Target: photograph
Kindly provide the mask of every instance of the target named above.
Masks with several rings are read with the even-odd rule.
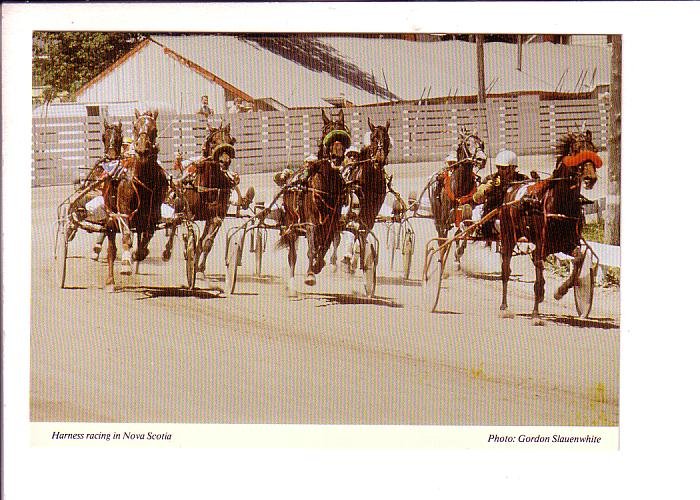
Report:
[[[619,80],[621,40],[617,35],[461,34],[392,34],[33,32],[31,421],[46,422],[618,427],[619,420],[620,247],[619,242]]]

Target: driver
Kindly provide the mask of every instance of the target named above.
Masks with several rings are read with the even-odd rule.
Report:
[[[480,184],[473,196],[473,200],[476,205],[473,210],[472,220],[477,223],[483,216],[502,204],[507,190],[511,184],[527,180],[527,176],[517,171],[518,165],[518,159],[516,154],[509,150],[501,150],[497,155],[495,159],[495,164],[497,168],[497,172],[484,178],[484,182]],[[495,222],[492,218],[481,226],[481,237],[489,237],[493,235],[495,226]]]

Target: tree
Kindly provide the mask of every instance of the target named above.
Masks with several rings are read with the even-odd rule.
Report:
[[[100,73],[144,39],[147,35],[140,33],[93,32],[35,32],[33,36],[33,66],[34,80],[49,87],[45,95],[48,101],[61,92],[67,92],[72,99],[79,88]]]

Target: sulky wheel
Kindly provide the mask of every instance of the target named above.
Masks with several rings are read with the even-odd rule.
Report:
[[[64,288],[66,279],[67,256],[68,244],[65,221],[59,220],[57,227],[55,246],[55,251],[54,255],[55,259],[55,268],[57,283],[60,288]]]
[[[229,295],[233,295],[235,290],[238,268],[240,266],[242,257],[242,243],[246,233],[244,233],[240,241],[233,237],[229,238],[227,245],[226,255],[225,259],[226,267],[225,293]]]
[[[390,270],[393,271],[394,267],[395,254],[399,244],[397,241],[397,230],[393,224],[389,224],[387,231],[387,247],[390,252]]]
[[[187,287],[188,290],[194,290],[196,282],[196,249],[197,243],[196,234],[193,227],[188,223],[186,230],[186,233],[183,238],[186,273]]]
[[[428,252],[433,254],[429,261],[423,277],[423,288],[424,302],[425,306],[430,312],[434,312],[438,304],[444,268],[444,263],[446,259],[447,255],[437,250],[438,244],[434,241],[428,246]]]
[[[586,252],[579,276],[574,285],[574,296],[576,309],[579,317],[587,318],[592,308],[595,279],[595,269],[590,252]]]
[[[376,246],[370,242],[364,245],[365,249],[363,262],[364,264],[364,283],[365,293],[367,297],[373,297],[376,289],[376,273],[378,256]]]
[[[403,267],[403,277],[406,281],[409,279],[413,255],[414,251],[415,239],[415,234],[411,228],[407,228],[405,232],[404,239],[402,247]]]
[[[258,277],[262,276],[262,259],[264,250],[262,230],[259,228],[257,228],[254,233],[254,244],[255,266],[255,276]]]

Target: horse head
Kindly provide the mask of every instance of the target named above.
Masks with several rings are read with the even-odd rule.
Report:
[[[570,132],[564,135],[559,141],[557,148],[558,157],[557,162],[557,166],[553,175],[554,177],[565,178],[569,178],[575,181],[577,185],[583,184],[584,188],[590,190],[595,185],[598,176],[596,170],[602,166],[602,161],[597,153],[598,149],[593,142],[591,130],[577,132]]]
[[[228,170],[231,161],[235,156],[235,152],[234,145],[236,141],[230,134],[230,123],[225,126],[221,125],[217,128],[208,126],[208,135],[203,145],[202,151],[205,158],[212,158],[221,164],[224,170]]]
[[[148,111],[141,113],[135,109],[135,118],[133,125],[134,151],[141,157],[157,153],[156,139],[157,135],[157,129],[156,120],[158,115],[158,111]]]
[[[350,132],[344,122],[344,114],[342,108],[334,121],[328,117],[322,109],[323,126],[321,144],[320,142],[318,159],[328,159],[336,166],[341,165],[344,158],[345,152],[350,145],[351,141]]]
[[[368,122],[370,129],[370,144],[367,146],[370,157],[375,161],[373,162],[377,167],[382,168],[386,165],[391,145],[391,141],[388,132],[391,123],[387,120],[385,127],[380,125],[374,126],[368,116]]]
[[[485,165],[487,157],[484,150],[484,143],[476,133],[468,131],[465,126],[459,132],[459,142],[457,150],[457,161],[461,164],[467,165],[478,170],[482,169]]]
[[[105,155],[108,160],[115,160],[120,158],[123,140],[122,129],[122,125],[121,121],[111,124],[104,120],[104,131],[102,135],[102,141],[104,145]]]

